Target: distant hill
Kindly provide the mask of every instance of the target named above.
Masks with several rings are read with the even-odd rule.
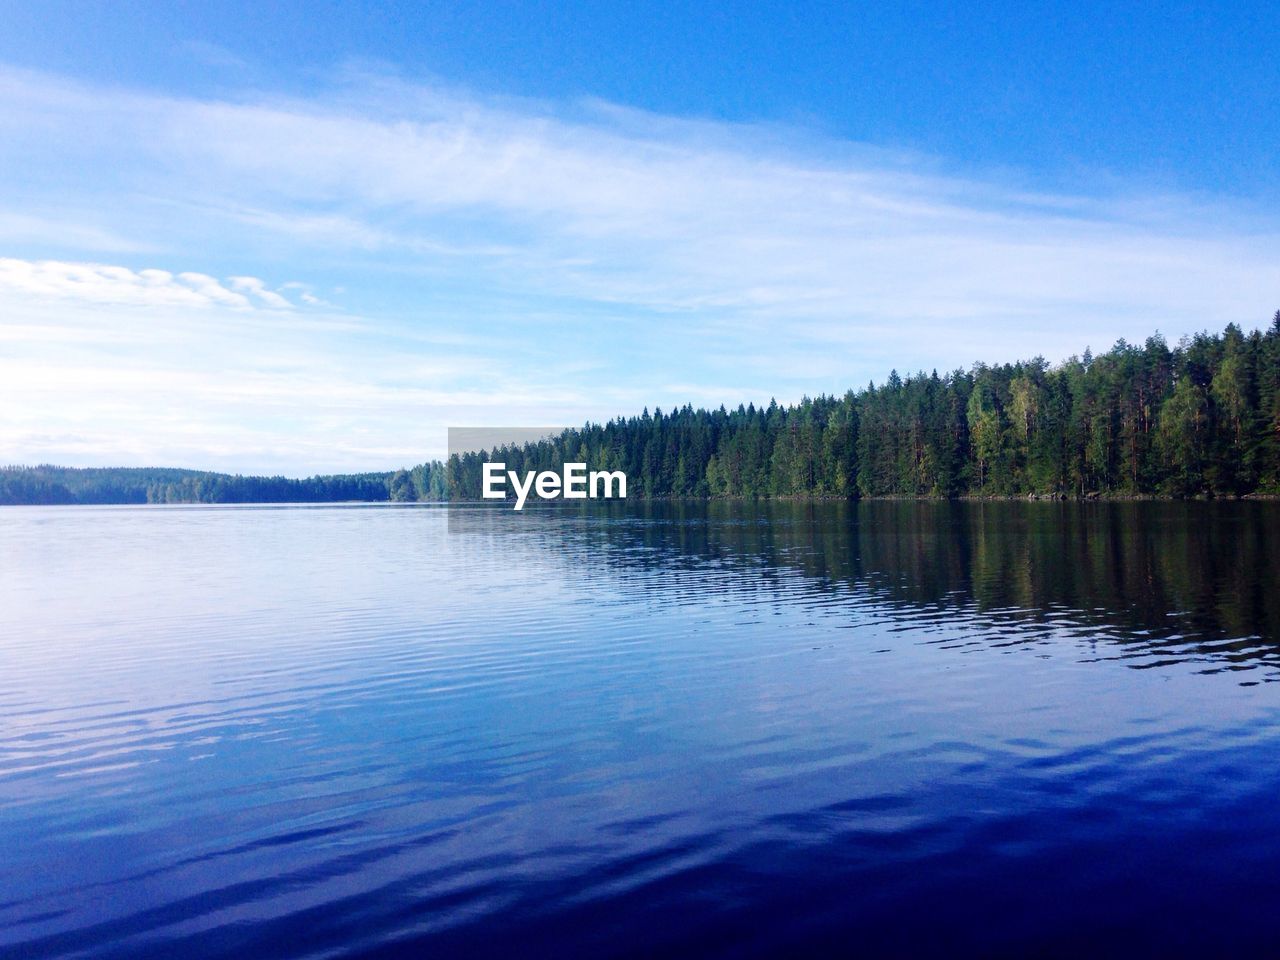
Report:
[[[232,475],[195,470],[162,468],[71,468],[44,465],[32,467],[10,467],[0,470],[0,504],[109,504],[382,501],[391,499],[392,472],[339,476],[318,476],[305,479]]]

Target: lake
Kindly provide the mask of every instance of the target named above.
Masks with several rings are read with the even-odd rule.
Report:
[[[489,506],[0,508],[0,956],[17,957],[757,956],[1219,955],[1273,951],[1280,869],[1280,503],[711,503],[511,509]]]

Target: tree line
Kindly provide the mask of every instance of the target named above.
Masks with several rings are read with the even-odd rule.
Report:
[[[388,500],[391,473],[376,473],[353,475],[318,476],[304,479],[231,475],[202,471],[160,468],[70,468],[44,465],[31,467],[13,466],[0,470],[0,504],[89,504],[318,502]]]
[[[901,377],[895,370],[882,384],[782,405],[660,410],[569,430],[537,443],[460,455],[393,472],[289,479],[163,469],[75,469],[44,466],[0,469],[0,503],[204,503],[479,500],[482,462],[501,458],[511,470],[558,470],[564,462],[585,462],[591,470],[623,470],[630,498],[1071,496],[1150,495],[1175,497],[1280,494],[1280,310],[1266,331],[1245,332],[1233,323],[1221,334],[1202,333],[1171,346],[1157,333],[1138,346],[1121,340],[1105,354],[1085,353],[1054,366],[1042,359]]]
[[[624,470],[631,497],[896,497],[1157,495],[1175,497],[1280,494],[1280,315],[1278,311],[1268,329],[1247,334],[1232,323],[1222,334],[1189,336],[1172,347],[1157,333],[1140,346],[1121,341],[1101,356],[1087,351],[1053,367],[1042,358],[1006,365],[979,365],[940,376],[936,371],[903,377],[893,371],[883,383],[841,395],[806,398],[796,405],[744,406],[706,410],[686,406],[569,430],[557,437],[518,448],[451,458],[446,467],[446,485],[457,499],[480,497],[480,464],[499,457],[516,471],[556,469],[565,461],[586,463],[589,469]]]

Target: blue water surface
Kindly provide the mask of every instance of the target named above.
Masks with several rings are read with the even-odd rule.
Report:
[[[0,509],[0,957],[796,956],[1168,956],[1272,952],[1280,874],[1280,504],[1255,503],[717,504],[511,509],[490,506],[74,507]]]

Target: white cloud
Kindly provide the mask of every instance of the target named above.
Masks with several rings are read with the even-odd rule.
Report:
[[[230,286],[234,289],[248,294],[270,307],[278,309],[292,309],[293,305],[280,294],[267,289],[262,280],[254,277],[240,276],[227,278]]]
[[[211,276],[196,272],[173,273],[157,269],[134,270],[127,267],[105,264],[48,260],[34,261],[0,257],[0,294],[12,292],[39,297],[66,298],[100,304],[125,304],[141,306],[228,307],[238,310],[249,310],[262,305],[276,309],[291,309],[292,305],[283,296],[267,289],[261,280],[253,277],[232,277],[224,284]]]

